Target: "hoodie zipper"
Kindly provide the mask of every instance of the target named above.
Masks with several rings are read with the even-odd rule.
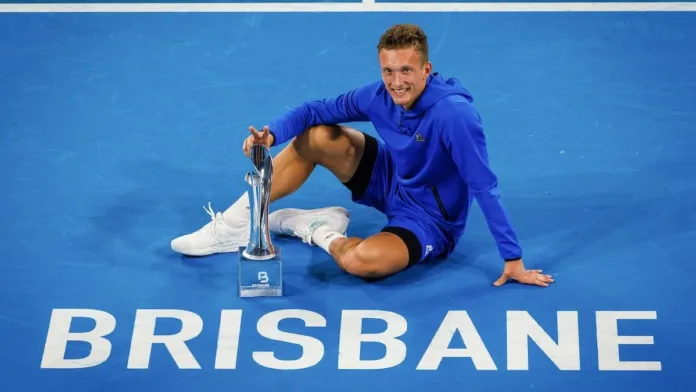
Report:
[[[446,221],[449,221],[449,217],[447,212],[443,204],[436,186],[432,184],[431,188],[431,192],[432,191],[439,208],[442,215]]]
[[[403,119],[404,113],[402,110],[400,113],[400,116],[398,124],[399,132],[403,134],[407,134],[403,126]]]

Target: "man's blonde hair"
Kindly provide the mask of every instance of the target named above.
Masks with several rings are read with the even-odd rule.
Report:
[[[419,52],[420,52],[423,62],[428,62],[428,43],[426,33],[419,27],[412,24],[397,24],[386,30],[380,38],[378,45],[377,44],[378,54],[382,49],[386,50],[403,49],[413,47]]]

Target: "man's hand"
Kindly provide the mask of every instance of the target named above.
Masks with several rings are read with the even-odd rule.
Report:
[[[526,270],[522,260],[506,262],[505,265],[504,270],[500,278],[492,284],[497,287],[501,286],[511,279],[523,284],[535,285],[545,287],[554,282],[553,278],[549,275],[543,275],[541,270]]]
[[[249,126],[249,130],[251,134],[244,140],[243,145],[243,152],[248,158],[250,154],[250,149],[252,145],[257,144],[262,144],[269,148],[270,148],[274,141],[274,138],[269,129],[266,125],[261,132],[257,131],[253,126]]]

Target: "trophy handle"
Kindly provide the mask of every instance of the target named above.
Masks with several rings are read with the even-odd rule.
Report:
[[[273,174],[273,164],[270,150],[266,146],[259,144],[254,144],[250,150],[250,158],[256,173],[264,182],[263,187],[269,191],[270,191],[270,185]]]

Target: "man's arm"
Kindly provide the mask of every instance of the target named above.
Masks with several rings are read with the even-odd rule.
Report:
[[[462,110],[456,110],[450,115],[443,119],[443,127],[442,132],[444,143],[451,154],[459,170],[460,175],[469,186],[486,219],[489,228],[496,242],[501,257],[507,261],[519,260],[522,256],[522,251],[513,227],[500,199],[498,188],[498,180],[489,165],[485,137],[480,119],[477,113],[470,108],[462,108]]]
[[[293,138],[312,126],[321,125],[330,125],[349,122],[370,121],[366,112],[370,104],[378,85],[374,83],[351,90],[336,97],[310,101],[296,107],[270,122],[269,128],[274,137],[273,145],[280,145]]]

